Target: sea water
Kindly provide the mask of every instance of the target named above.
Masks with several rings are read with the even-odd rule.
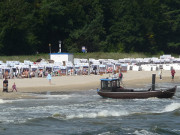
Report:
[[[44,94],[33,94],[33,96],[41,97],[38,99],[32,99],[10,100],[0,100],[0,135],[70,135],[180,135],[180,88],[179,86],[175,95],[172,99],[160,99],[156,98],[142,99],[115,99],[103,98],[96,94],[96,90],[87,90],[76,92],[70,92],[52,93],[48,92]],[[179,84],[163,83],[157,85],[157,87],[172,87]]]

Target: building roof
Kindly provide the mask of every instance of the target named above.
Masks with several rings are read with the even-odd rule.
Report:
[[[103,81],[114,81],[119,79],[117,78],[104,78],[99,80]]]

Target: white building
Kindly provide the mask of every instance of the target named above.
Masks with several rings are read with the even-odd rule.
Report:
[[[65,63],[69,62],[69,61],[73,63],[74,58],[73,54],[69,53],[51,53],[50,56],[50,60],[54,60],[54,62],[59,62],[64,63],[65,61]]]

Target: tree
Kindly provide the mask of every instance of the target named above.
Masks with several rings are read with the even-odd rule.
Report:
[[[69,37],[66,41],[67,47],[66,45],[67,50],[72,51],[81,51],[81,47],[85,45],[88,50],[88,52],[97,51],[102,51],[104,46],[103,46],[105,34],[105,30],[103,26],[103,19],[104,21],[103,11],[101,6],[98,0],[93,1],[89,0],[85,2],[83,1],[84,0],[76,2],[79,4],[72,4],[77,6],[73,6],[72,10],[77,10],[76,15],[77,18],[72,18],[75,20],[72,20],[73,24],[75,24],[75,26],[70,33]],[[81,24],[80,27],[76,27],[76,25],[77,23],[74,22],[78,22]],[[70,12],[73,13],[72,11]]]
[[[28,28],[26,24],[26,18],[25,20],[26,14],[28,14],[30,11],[29,4],[23,0],[10,0],[8,1],[1,1],[0,4],[1,13],[0,16],[0,32],[1,30],[0,36],[1,54],[7,55],[24,54],[30,54],[33,52],[33,48],[32,48],[30,43],[29,45],[26,39],[27,39],[28,32],[27,30]]]

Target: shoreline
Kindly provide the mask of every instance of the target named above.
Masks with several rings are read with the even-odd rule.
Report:
[[[14,79],[9,79],[9,84],[8,93],[4,92],[2,92],[2,85],[0,85],[0,91],[1,89],[0,95],[0,99],[4,100],[23,99],[28,99],[39,98],[37,97],[31,96],[30,92],[31,93],[36,93],[57,92],[75,92],[84,90],[94,90],[98,88],[100,88],[100,79],[108,77],[112,74],[105,74],[103,75],[91,75],[71,76],[64,76],[52,77],[52,84],[49,84],[48,80],[45,78],[34,78]],[[170,71],[163,71],[162,76],[162,80],[160,80],[158,75],[158,71],[129,71],[125,73],[123,73],[123,84],[128,88],[142,88],[152,83],[152,74],[156,74],[156,83],[175,83],[180,82],[180,71],[176,71],[174,82],[171,81],[171,76]],[[18,92],[10,92],[12,86],[15,81],[17,88]],[[0,84],[3,84],[3,80],[0,80]]]

